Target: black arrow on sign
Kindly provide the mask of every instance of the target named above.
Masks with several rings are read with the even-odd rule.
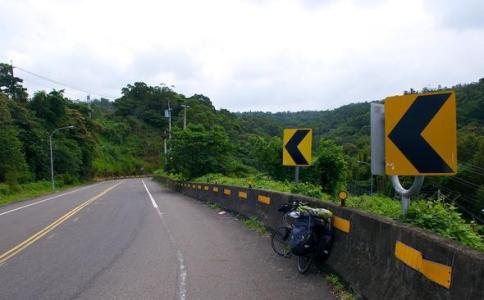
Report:
[[[304,156],[302,154],[299,150],[298,147],[300,143],[306,136],[309,132],[311,130],[307,129],[303,129],[301,130],[297,130],[285,146],[285,148],[288,152],[294,161],[296,165],[307,165],[308,163]]]
[[[423,138],[421,134],[450,96],[450,92],[445,94],[439,94],[418,96],[411,106],[388,136],[390,139],[407,158],[416,169],[421,173],[452,173],[453,171],[437,152],[431,147],[427,141]]]

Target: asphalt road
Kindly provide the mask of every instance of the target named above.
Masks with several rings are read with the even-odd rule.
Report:
[[[322,275],[315,271],[307,275],[298,274],[295,259],[280,258],[272,252],[269,239],[249,230],[238,220],[228,214],[220,214],[203,203],[163,188],[149,178],[104,182],[58,194],[22,202],[0,208],[0,299],[334,299]]]

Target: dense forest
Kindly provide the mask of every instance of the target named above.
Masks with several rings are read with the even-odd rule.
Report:
[[[75,128],[57,131],[52,135],[56,181],[68,184],[99,177],[151,173],[158,169],[179,174],[185,178],[192,178],[211,173],[218,173],[234,176],[265,176],[279,180],[293,180],[294,169],[281,166],[282,156],[282,129],[290,127],[314,128],[314,161],[312,166],[301,170],[301,180],[319,185],[324,192],[331,194],[344,187],[356,194],[370,193],[370,102],[350,104],[333,110],[272,113],[266,112],[250,112],[234,113],[224,109],[216,109],[208,97],[198,94],[187,97],[164,85],[150,86],[141,82],[130,84],[121,90],[122,96],[116,100],[98,99],[88,103],[66,98],[62,90],[42,91],[28,96],[21,79],[14,76],[11,65],[0,64],[0,175],[0,183],[12,189],[21,184],[50,179],[49,137],[55,129],[71,125]],[[469,215],[479,218],[480,211],[484,206],[484,78],[477,82],[449,87],[456,91],[458,107],[458,147],[459,169],[457,176],[427,178],[421,196],[454,202]],[[374,192],[391,195],[392,190],[386,177],[375,176]],[[164,113],[169,107],[172,115],[172,133],[168,132],[169,120]],[[185,108],[188,126],[183,130]],[[163,151],[167,141],[167,154]],[[412,89],[404,93],[418,92]]]

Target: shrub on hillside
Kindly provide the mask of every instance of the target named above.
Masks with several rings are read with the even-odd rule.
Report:
[[[436,202],[423,200],[413,201],[413,202],[410,206],[407,215],[403,220],[422,228],[428,229],[440,235],[460,242],[471,247],[484,251],[484,241],[477,231],[477,226],[473,227],[474,224],[465,223],[465,221],[458,212],[456,207],[452,205],[440,202]]]

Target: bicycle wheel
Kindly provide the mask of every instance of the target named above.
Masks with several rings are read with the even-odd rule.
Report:
[[[298,270],[301,274],[305,274],[309,269],[313,261],[314,257],[315,257],[313,253],[310,254],[301,256],[298,257]]]
[[[290,251],[288,243],[288,241],[290,233],[290,228],[286,227],[279,227],[272,233],[271,238],[271,245],[274,252],[280,256],[287,257],[291,256],[290,255]]]

